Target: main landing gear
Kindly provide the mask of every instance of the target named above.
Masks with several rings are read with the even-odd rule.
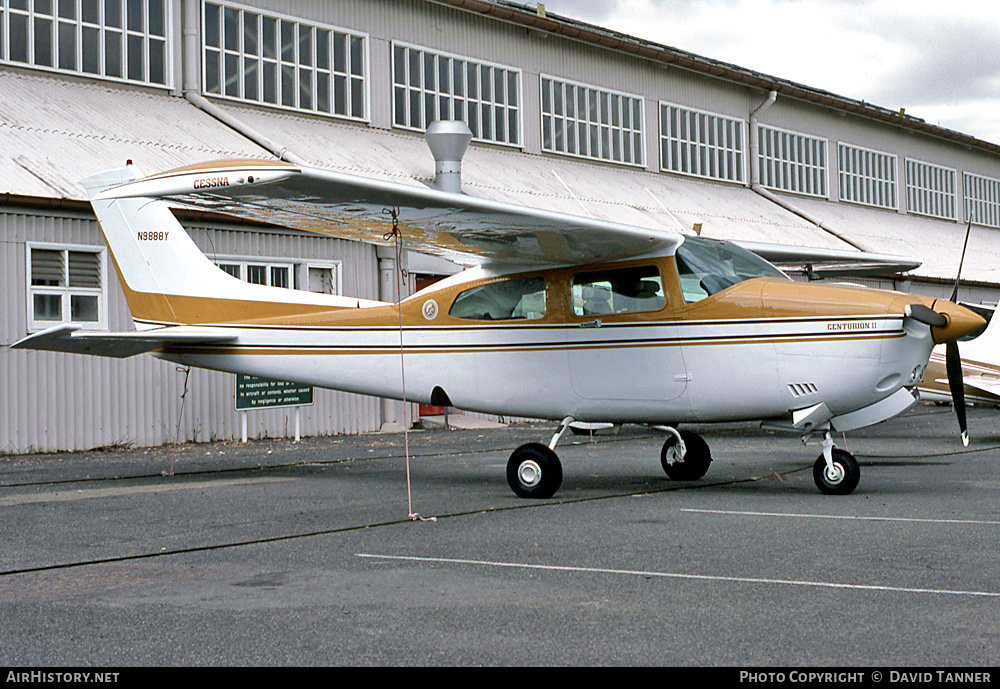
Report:
[[[507,480],[514,493],[523,498],[550,498],[559,490],[563,475],[561,463],[554,449],[574,419],[569,417],[563,420],[547,446],[540,443],[528,443],[517,448],[510,456],[506,470]],[[710,449],[705,440],[695,432],[656,425],[657,429],[669,433],[660,454],[662,468],[670,479],[681,481],[693,481],[702,478],[707,472],[712,461]],[[854,491],[860,481],[860,469],[857,460],[848,452],[835,447],[828,431],[819,442],[822,452],[813,466],[814,481],[821,492],[830,495],[848,495]],[[803,442],[817,443],[807,435]]]
[[[526,498],[550,498],[556,493],[562,482],[562,467],[554,448],[575,419],[568,417],[563,420],[547,446],[539,443],[529,443],[516,448],[508,460],[506,472],[508,483],[516,495]],[[661,464],[666,474],[672,479],[682,481],[694,481],[705,475],[712,461],[709,446],[701,436],[690,431],[677,431],[673,427],[656,427],[670,434],[661,450]]]

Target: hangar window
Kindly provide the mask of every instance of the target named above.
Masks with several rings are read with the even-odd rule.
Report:
[[[578,273],[573,276],[571,294],[574,315],[584,316],[658,310],[664,307],[665,301],[660,274],[657,266],[640,266]]]
[[[827,141],[825,140],[761,125],[758,129],[759,154],[756,163],[759,167],[761,184],[765,187],[789,192],[822,197],[827,196]]]
[[[367,35],[317,24],[308,23],[234,5],[205,2],[203,6],[203,89],[206,94],[282,107],[361,120],[367,119]]]
[[[896,156],[841,143],[838,145],[839,191],[841,200],[866,205],[890,209],[897,209],[896,172],[897,160]]]
[[[637,165],[644,165],[643,122],[643,102],[639,97],[600,89],[543,76],[541,82],[542,150],[551,152]]]
[[[467,123],[475,140],[504,144],[521,145],[520,104],[521,75],[518,70],[398,43],[393,43],[393,92],[394,124],[399,127],[423,131],[435,120],[459,120]]]
[[[726,181],[743,183],[744,177],[744,121],[661,102],[660,107],[660,128],[661,170]]]
[[[546,291],[544,279],[540,277],[531,277],[493,282],[463,291],[456,298],[449,311],[449,315],[456,318],[480,320],[539,319],[545,317],[546,305]]]
[[[340,294],[340,264],[336,262],[312,262],[295,264],[282,262],[270,262],[236,259],[221,259],[215,264],[222,270],[232,276],[249,283],[286,288],[291,288],[326,294]]]
[[[1000,228],[1000,180],[969,173],[964,173],[964,195],[967,220],[971,219],[975,223],[991,227]]]
[[[170,61],[167,34],[169,23],[169,6],[166,0],[0,0],[0,60],[29,65],[33,67],[78,73],[112,79],[168,86],[170,75]]]
[[[955,170],[906,158],[905,162],[907,210],[912,213],[946,219],[956,219],[957,174]]]
[[[27,250],[29,283],[28,296],[29,330],[40,330],[61,322],[72,322],[91,328],[106,328],[106,296],[104,288],[106,281],[105,251],[84,247],[70,247],[29,244]]]

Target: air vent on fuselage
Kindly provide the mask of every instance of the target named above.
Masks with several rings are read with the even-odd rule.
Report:
[[[818,393],[818,387],[812,383],[794,383],[787,386],[792,395],[797,398],[807,395]]]

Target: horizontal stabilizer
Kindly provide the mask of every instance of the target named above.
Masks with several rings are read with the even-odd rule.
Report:
[[[124,358],[174,345],[185,345],[229,342],[236,339],[236,335],[222,329],[178,327],[158,328],[146,331],[124,332],[99,332],[83,330],[81,326],[67,323],[58,325],[28,336],[11,345],[11,349],[27,349],[85,354],[117,358]]]

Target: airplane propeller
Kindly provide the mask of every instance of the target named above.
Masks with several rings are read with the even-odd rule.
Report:
[[[957,340],[946,343],[946,369],[949,386],[961,433],[961,438],[964,446],[968,446],[969,440],[967,426],[962,365]],[[959,266],[953,291],[951,297],[951,303],[957,303],[960,279],[962,269],[971,230],[971,216],[968,224]]]
[[[958,419],[963,445],[968,446],[969,439],[967,427],[961,359],[957,342],[954,338],[946,343],[946,368],[949,387]],[[905,316],[934,328],[943,328],[948,325],[949,319],[946,315],[921,304],[908,304],[905,309]]]
[[[962,364],[957,340],[953,338],[946,342],[946,369],[949,387],[960,430],[960,436],[964,446],[969,445]],[[906,306],[905,316],[934,328],[945,328],[950,321],[947,315],[917,303]],[[971,229],[971,219],[967,230],[958,272],[950,301],[957,304],[961,272]]]

